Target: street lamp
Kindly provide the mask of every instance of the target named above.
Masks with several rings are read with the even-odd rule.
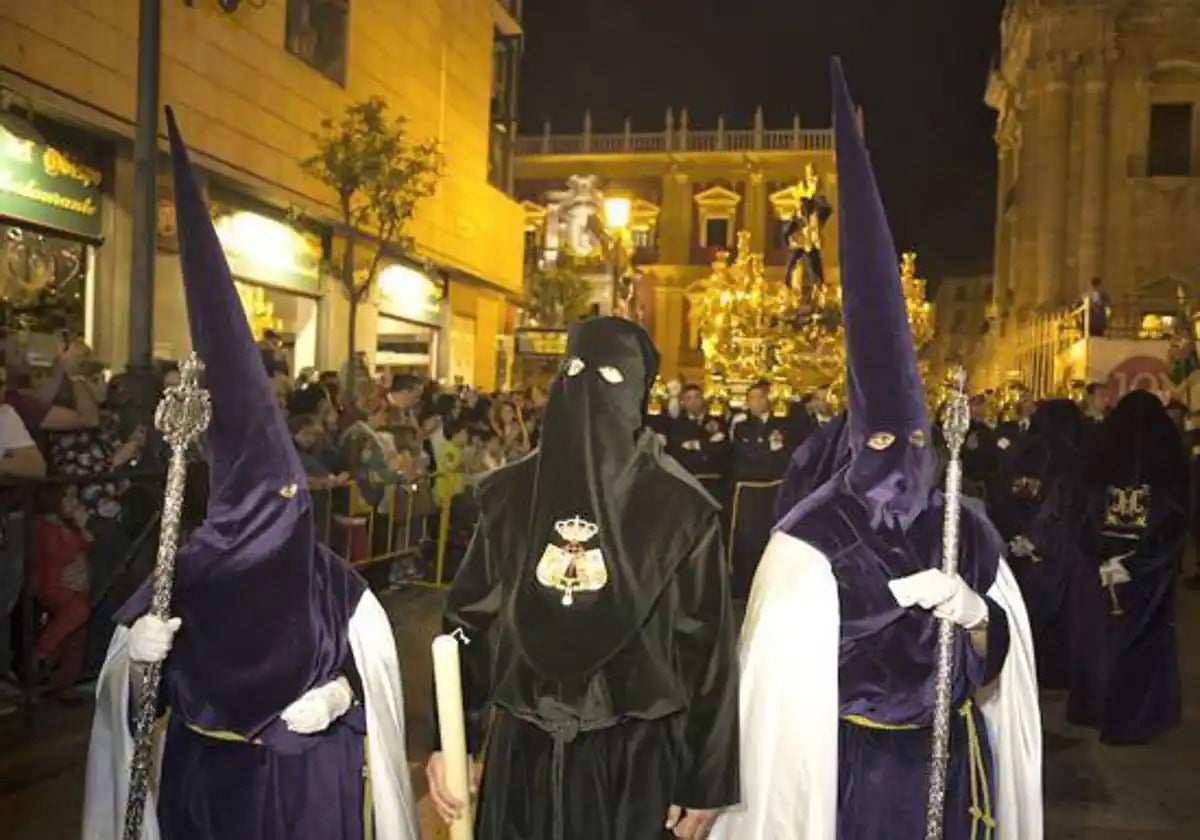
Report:
[[[603,199],[603,209],[604,223],[609,235],[609,255],[612,273],[612,313],[617,314],[623,295],[624,279],[632,250],[631,235],[629,229],[631,210],[631,199],[615,196]],[[636,318],[636,313],[632,311],[632,301],[625,301],[630,310],[626,314],[631,318]]]
[[[610,197],[604,199],[603,204],[605,223],[610,230],[628,229],[631,211],[631,200],[624,197]]]

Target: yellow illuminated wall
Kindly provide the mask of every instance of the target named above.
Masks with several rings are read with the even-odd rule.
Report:
[[[410,228],[421,255],[515,297],[522,289],[522,210],[518,204],[486,182],[492,54],[498,0],[354,0],[350,3],[347,84],[341,87],[285,50],[286,0],[266,0],[260,10],[246,3],[235,15],[221,13],[214,1],[194,4],[163,2],[161,101],[173,106],[198,163],[271,203],[296,207],[320,222],[334,219],[330,194],[299,171],[296,161],[312,151],[311,135],[323,117],[340,113],[347,103],[373,95],[385,96],[393,112],[407,116],[414,137],[437,137],[443,144],[448,169],[436,196],[422,205]],[[124,358],[132,172],[131,150],[137,51],[138,3],[133,0],[19,0],[0,4],[0,82],[31,98],[36,112],[119,137],[112,210],[100,259],[97,304],[103,324],[100,338],[110,358]],[[344,330],[328,327],[346,318],[344,297],[330,289],[322,306],[324,364],[333,364],[345,350]],[[479,344],[492,344],[495,337],[480,335]]]

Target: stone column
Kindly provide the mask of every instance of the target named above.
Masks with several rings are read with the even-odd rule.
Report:
[[[1014,282],[1011,254],[1011,242],[1013,235],[1011,220],[1007,213],[1014,185],[1013,170],[1013,160],[1016,150],[998,137],[997,182],[993,295],[990,303],[1000,312],[1006,307],[1006,289],[1011,288]]]
[[[656,347],[660,353],[660,374],[665,380],[677,375],[679,366],[680,328],[682,298],[677,288],[665,282],[658,282],[653,289],[654,320],[652,336]]]
[[[687,174],[681,171],[664,173],[662,180],[662,200],[658,224],[658,263],[666,265],[683,265],[689,263],[691,254],[692,184]]]
[[[1106,165],[1108,149],[1108,72],[1105,55],[1090,56],[1079,77],[1083,88],[1083,153],[1080,201],[1080,225],[1077,288],[1066,290],[1076,296],[1090,287],[1091,278],[1102,275],[1104,260],[1104,225],[1106,202]]]
[[[1030,96],[1026,99],[1027,107],[1021,111],[1018,120],[1021,138],[1014,160],[1016,164],[1016,182],[1012,242],[1013,254],[1011,275],[1013,296],[1012,306],[1021,313],[1037,303],[1037,262],[1039,173],[1037,167],[1037,154],[1039,138],[1040,97]]]
[[[1061,56],[1048,56],[1040,68],[1039,80],[1041,100],[1037,157],[1036,188],[1040,197],[1037,219],[1037,306],[1044,307],[1061,303],[1066,282],[1064,276],[1064,254],[1067,220],[1067,188],[1069,157],[1070,123],[1069,115],[1070,91],[1066,78],[1067,64]]]
[[[1010,91],[998,104],[999,111],[994,139],[997,147],[997,176],[993,294],[990,303],[998,314],[1007,314],[1009,300],[1007,290],[1015,288],[1017,270],[1014,264],[1014,244],[1016,232],[1013,222],[1016,211],[1017,188],[1016,177],[1016,158],[1020,151],[1021,143],[1020,117],[1015,96]]]
[[[759,169],[749,172],[746,184],[743,212],[743,227],[751,233],[751,249],[760,252],[765,251],[766,224],[765,211],[767,202],[765,192],[764,175]]]

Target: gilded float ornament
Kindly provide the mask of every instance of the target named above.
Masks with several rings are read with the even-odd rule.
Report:
[[[686,290],[694,323],[699,324],[700,344],[704,359],[704,389],[714,411],[727,404],[739,404],[751,384],[765,378],[770,384],[770,397],[775,413],[786,414],[788,402],[808,393],[819,393],[834,407],[841,405],[845,365],[840,286],[830,277],[812,289],[812,300],[804,301],[800,290],[768,275],[762,254],[750,250],[750,232],[738,232],[735,257],[722,250],[715,255],[710,274]],[[925,281],[916,275],[916,253],[908,252],[901,259],[901,279],[907,311],[920,358],[933,336],[933,312],[925,297]],[[927,375],[927,362],[921,361],[923,375]]]

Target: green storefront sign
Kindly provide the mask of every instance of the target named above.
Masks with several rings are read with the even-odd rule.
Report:
[[[102,240],[101,211],[101,173],[53,147],[18,138],[0,127],[0,217],[45,228],[95,242]]]
[[[436,327],[441,322],[440,288],[426,273],[410,266],[394,262],[379,273],[377,284],[379,291],[379,314]]]
[[[301,231],[282,221],[247,210],[230,210],[214,206],[214,227],[232,272],[236,278],[306,296],[319,297],[321,293],[321,275],[322,243],[318,237]]]
[[[558,328],[524,328],[516,330],[515,339],[515,348],[518,356],[541,357],[558,357],[566,354],[568,334],[566,329]]]

